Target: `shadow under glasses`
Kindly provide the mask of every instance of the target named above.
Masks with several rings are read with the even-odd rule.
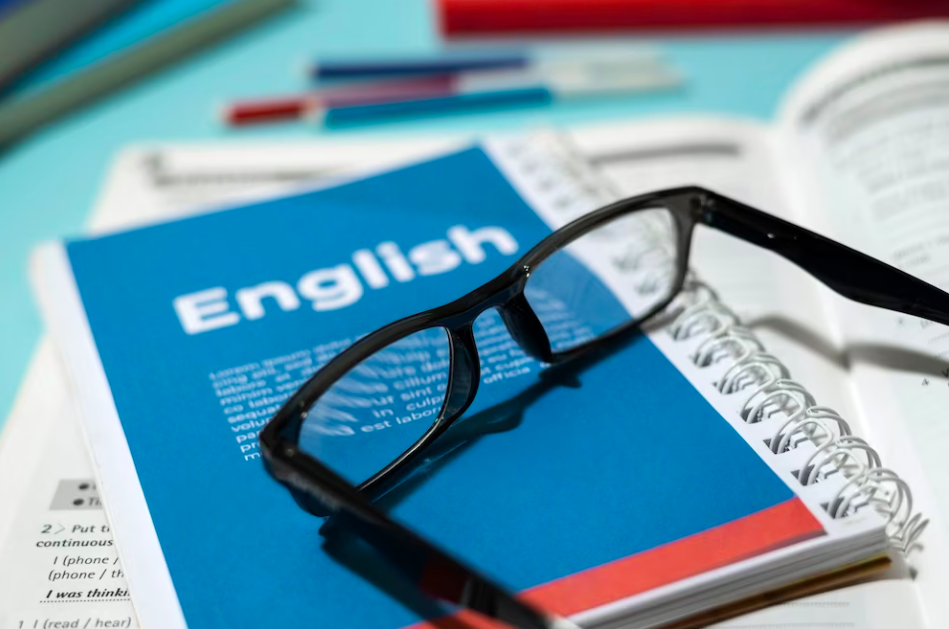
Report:
[[[422,460],[409,468],[401,471],[382,489],[382,493],[374,501],[383,511],[389,511],[419,489],[442,468],[459,456],[483,437],[515,429],[522,423],[525,412],[542,397],[559,388],[582,388],[581,374],[592,366],[637,342],[643,342],[647,339],[639,330],[632,330],[609,347],[597,350],[568,363],[549,366],[534,374],[535,381],[516,394],[472,415],[460,418],[431,446]],[[358,575],[431,624],[440,629],[473,629],[463,619],[451,615],[454,609],[449,609],[424,594],[407,579],[404,571],[390,563],[388,558],[345,526],[337,516],[330,516],[319,530],[324,539],[321,548],[336,562]]]

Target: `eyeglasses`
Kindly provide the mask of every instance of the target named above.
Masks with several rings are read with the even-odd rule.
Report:
[[[299,505],[314,516],[332,516],[335,528],[360,537],[403,572],[425,595],[469,609],[517,627],[530,629],[573,626],[526,604],[396,522],[372,504],[372,499],[387,491],[404,472],[425,459],[433,444],[470,408],[482,382],[499,383],[517,376],[525,362],[536,360],[549,365],[568,362],[614,345],[666,309],[686,285],[691,237],[697,224],[708,225],[783,256],[846,298],[949,325],[949,294],[882,262],[788,222],[705,189],[686,186],[622,200],[585,215],[546,237],[500,276],[447,305],[399,320],[363,337],[331,360],[302,386],[275,415],[259,436],[267,470],[288,488]],[[358,433],[375,433],[370,443],[346,439]],[[493,320],[482,317],[487,312],[497,314]]]

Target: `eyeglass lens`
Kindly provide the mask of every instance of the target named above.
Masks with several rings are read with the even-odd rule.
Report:
[[[658,207],[627,214],[585,233],[551,256],[532,271],[525,288],[525,295],[546,331],[554,352],[572,349],[628,323],[632,320],[639,320],[669,299],[675,288],[678,264],[676,224],[670,211]],[[622,307],[614,307],[618,299]],[[604,283],[610,291],[603,291]]]
[[[575,348],[632,321],[637,321],[673,296],[677,274],[677,235],[673,215],[666,209],[649,209],[622,216],[581,235],[531,270],[524,293],[549,338],[553,352]],[[445,405],[448,390],[451,354],[448,331],[434,326],[405,337],[374,353],[335,382],[309,409],[301,430],[299,445],[304,452],[314,456],[357,485],[369,479],[404,453],[433,426]],[[526,386],[542,365],[525,354],[512,339],[496,310],[488,309],[472,324],[481,364],[480,387],[474,409],[487,407]]]
[[[404,452],[424,434],[436,420],[444,404],[450,371],[450,351],[448,333],[444,328],[434,327],[417,332],[395,342],[367,358],[334,383],[310,408],[302,425],[299,444],[301,450],[317,458],[353,483],[359,484],[369,479]]]

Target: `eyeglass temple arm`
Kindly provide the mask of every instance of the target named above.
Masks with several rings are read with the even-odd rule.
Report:
[[[699,222],[779,254],[811,274],[834,291],[854,301],[928,319],[949,326],[949,294],[917,278],[876,259],[801,227],[713,192],[703,191]]]
[[[576,625],[561,617],[545,614],[522,602],[501,588],[393,522],[342,510],[328,521],[330,530],[320,532],[327,536],[342,530],[358,535],[405,575],[424,594],[432,599],[447,602],[502,622],[515,629],[579,629]]]
[[[280,481],[312,496],[330,516],[319,532],[328,537],[343,530],[360,538],[383,557],[424,595],[432,600],[447,602],[499,621],[517,629],[580,629],[574,623],[519,600],[503,588],[493,583],[388,516],[372,503],[354,486],[319,461],[302,453],[297,448],[264,429],[261,441],[269,471]]]

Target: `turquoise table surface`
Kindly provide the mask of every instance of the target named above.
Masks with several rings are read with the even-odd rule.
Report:
[[[216,108],[231,97],[293,93],[300,90],[302,62],[323,55],[429,51],[441,46],[431,5],[427,0],[317,0],[301,2],[299,7],[64,119],[0,155],[0,426],[12,405],[20,382],[43,328],[27,282],[28,255],[35,243],[81,233],[111,159],[122,146],[141,141],[274,139],[331,136],[337,138],[369,134],[403,136],[424,133],[497,130],[548,123],[564,124],[670,113],[703,112],[769,118],[785,89],[804,69],[847,37],[847,32],[664,38],[655,42],[688,77],[688,87],[680,92],[558,104],[545,108],[469,114],[373,125],[344,130],[325,130],[294,123],[237,131],[222,128],[215,116]]]

